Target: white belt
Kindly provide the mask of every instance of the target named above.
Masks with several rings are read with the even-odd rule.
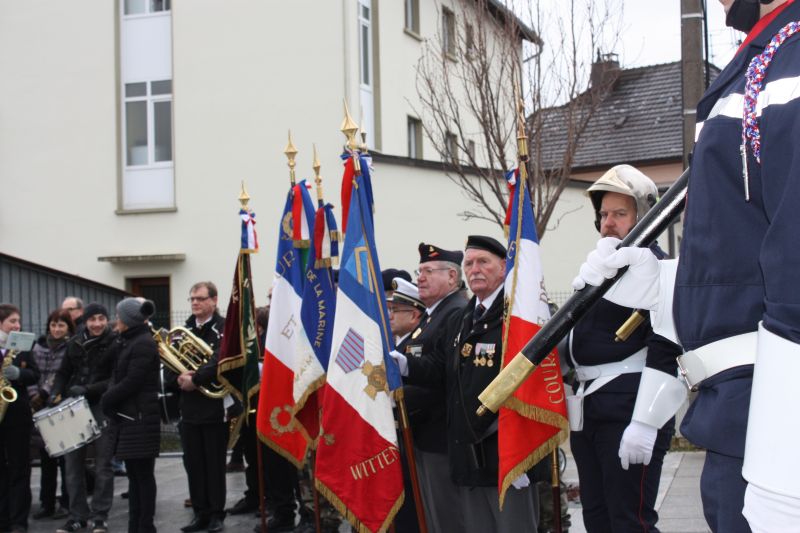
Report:
[[[755,360],[757,343],[757,335],[755,331],[726,338],[703,346],[677,357],[678,364],[680,373],[692,391],[696,391],[701,382],[723,371],[734,367],[754,364]]]
[[[622,361],[588,366],[581,365],[576,368],[576,376],[581,383],[579,389],[576,395],[581,396],[586,396],[597,390],[620,375],[630,373],[641,373],[645,366],[647,348],[645,347],[636,352]],[[586,391],[583,391],[584,381],[595,380]]]

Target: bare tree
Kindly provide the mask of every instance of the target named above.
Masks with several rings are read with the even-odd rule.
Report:
[[[568,183],[575,154],[586,126],[614,79],[608,75],[590,81],[590,72],[594,55],[600,48],[613,49],[618,38],[619,16],[618,0],[557,0],[548,11],[545,2],[526,2],[527,12],[510,8],[496,0],[453,0],[452,9],[441,8],[438,40],[426,40],[417,70],[417,91],[422,109],[418,110],[426,136],[446,163],[448,177],[458,185],[472,205],[460,214],[466,219],[475,218],[503,224],[507,199],[504,174],[517,166],[515,86],[521,85],[527,118],[526,127],[531,156],[527,167],[539,238],[544,236],[559,197]],[[543,40],[528,30],[523,18],[536,28],[550,28]]]

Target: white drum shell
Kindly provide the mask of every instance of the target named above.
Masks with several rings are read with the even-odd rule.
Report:
[[[96,422],[86,399],[81,396],[73,398],[68,398],[58,405],[50,408],[41,410],[33,415],[33,420],[43,439],[47,453],[52,457],[59,457],[77,449],[97,439],[101,433],[101,429]]]

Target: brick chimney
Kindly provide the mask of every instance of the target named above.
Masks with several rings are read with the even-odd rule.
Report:
[[[591,68],[590,79],[591,88],[606,91],[611,89],[619,76],[621,71],[617,53],[612,53],[600,54],[598,49],[596,59]]]

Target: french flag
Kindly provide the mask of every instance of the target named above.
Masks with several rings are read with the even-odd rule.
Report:
[[[546,456],[566,438],[568,425],[566,415],[565,394],[558,356],[554,349],[500,409],[498,430],[499,452],[499,475],[498,484],[501,508],[510,484]],[[519,178],[518,171],[511,171],[506,177],[510,190],[509,206],[506,221],[509,233],[504,291],[508,304],[503,330],[503,367],[509,363],[550,317],[548,300],[544,287],[538,239],[527,181]]]
[[[304,282],[301,252],[295,245],[292,217],[296,196],[307,189],[295,187],[289,191],[279,226],[277,254],[270,309],[270,318],[267,330],[257,417],[257,431],[262,441],[299,468],[304,464],[309,441],[295,415],[297,407],[294,389],[295,378],[299,372],[299,362],[309,355],[314,357],[301,323],[301,306]]]
[[[363,174],[354,176],[347,226],[342,254],[330,359],[322,413],[322,431],[317,450],[315,484],[320,491],[350,522],[356,531],[367,532],[386,531],[404,500],[400,458],[390,393],[401,385],[399,370],[389,354],[393,347],[375,242],[367,183]]]

